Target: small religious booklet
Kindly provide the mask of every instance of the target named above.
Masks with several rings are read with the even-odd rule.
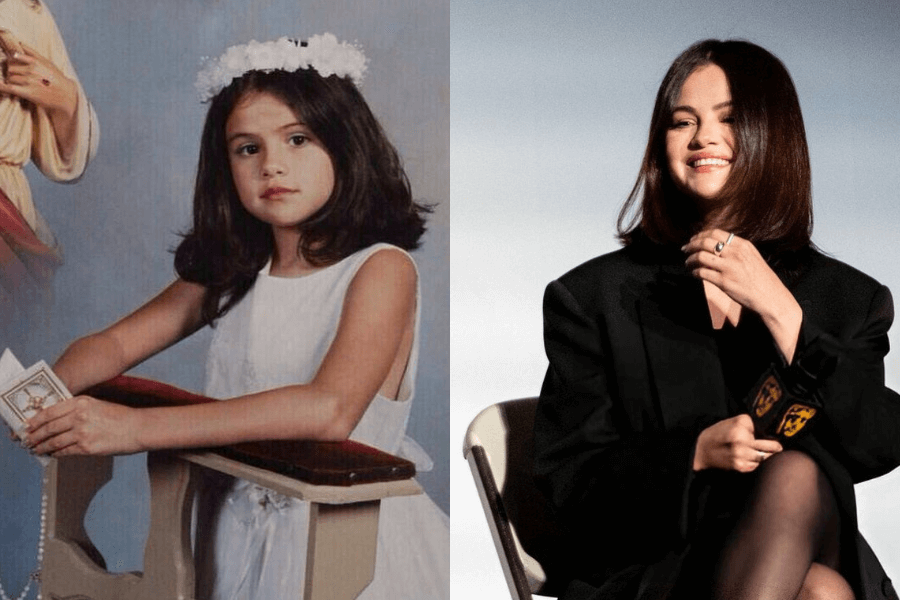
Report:
[[[25,421],[44,409],[73,396],[46,363],[43,359],[26,369],[22,365],[10,350],[6,348],[0,356],[0,414],[14,433],[21,438],[25,427]],[[50,461],[47,457],[38,456],[38,460],[45,465]]]

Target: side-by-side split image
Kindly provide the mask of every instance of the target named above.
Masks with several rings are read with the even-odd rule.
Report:
[[[266,0],[0,0],[0,418],[0,600],[896,600],[900,565],[900,364],[893,294],[900,290],[898,176],[900,7],[890,0],[668,2],[495,0]]]

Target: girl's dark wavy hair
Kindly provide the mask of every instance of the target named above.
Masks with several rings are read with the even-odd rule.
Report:
[[[649,138],[638,178],[618,217],[618,237],[625,246],[644,238],[659,244],[683,244],[703,223],[694,201],[677,189],[669,173],[666,156],[666,135],[685,80],[696,68],[710,64],[718,65],[725,73],[730,89],[734,119],[735,160],[729,177],[716,202],[728,207],[727,224],[735,234],[752,241],[771,259],[810,247],[813,221],[809,154],[799,100],[789,73],[780,60],[764,49],[747,41],[704,40],[691,46],[675,59],[664,78],[657,95],[650,126]]]
[[[270,226],[249,214],[241,204],[232,178],[225,135],[226,122],[237,103],[251,93],[268,93],[283,101],[323,144],[335,167],[334,190],[322,208],[296,226],[302,237],[297,251],[312,264],[325,267],[377,242],[387,242],[408,250],[416,249],[425,230],[424,216],[431,208],[415,202],[399,156],[355,85],[348,79],[335,76],[323,77],[311,68],[292,72],[278,70],[271,72],[251,71],[235,80],[212,99],[202,134],[194,194],[193,225],[175,251],[175,268],[180,278],[206,286],[202,312],[204,322],[212,323],[234,306],[251,288],[258,273],[273,252],[274,242]]]

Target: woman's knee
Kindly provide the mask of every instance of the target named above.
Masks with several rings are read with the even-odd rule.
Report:
[[[815,460],[803,452],[788,450],[771,457],[764,462],[760,470],[750,505],[750,515],[755,528],[766,527],[773,539],[806,541],[806,547],[811,553],[809,559],[821,562],[833,567],[837,565],[839,552],[840,522],[836,496],[826,475]]]
[[[814,562],[807,573],[797,600],[855,600],[855,594],[847,581],[841,574],[827,566]]]
[[[757,493],[782,510],[789,510],[790,506],[802,512],[810,509],[808,503],[823,500],[823,492],[831,493],[830,485],[819,464],[807,454],[799,451],[787,450],[768,458],[759,469]]]
[[[796,450],[785,450],[769,457],[760,467],[759,471],[762,476],[768,478],[783,479],[787,483],[797,484],[802,483],[815,484],[822,474],[822,470],[813,458],[804,452]]]

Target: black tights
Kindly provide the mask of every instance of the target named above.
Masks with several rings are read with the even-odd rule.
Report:
[[[835,496],[830,483],[815,461],[801,451],[785,451],[769,458],[759,467],[750,500],[725,543],[712,578],[713,597],[717,600],[789,600],[822,597],[836,599],[853,598],[849,586],[838,574],[840,521]]]

